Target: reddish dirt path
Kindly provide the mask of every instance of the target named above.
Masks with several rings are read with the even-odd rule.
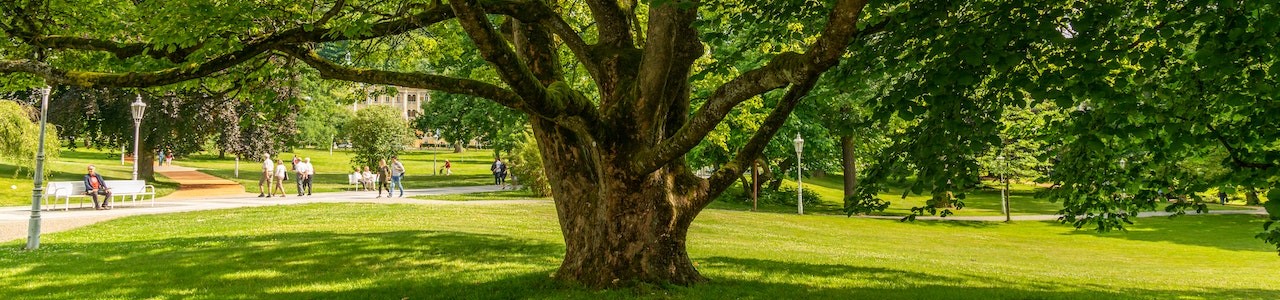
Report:
[[[232,196],[237,196],[245,194],[244,187],[233,181],[220,178],[200,172],[195,169],[191,168],[176,166],[157,166],[155,172],[167,177],[180,185],[179,189],[163,199],[170,200]]]

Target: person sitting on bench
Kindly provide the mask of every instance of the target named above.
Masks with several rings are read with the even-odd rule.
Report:
[[[88,165],[87,169],[88,173],[83,177],[84,185],[86,189],[86,194],[90,195],[94,202],[94,206],[96,210],[107,210],[111,209],[110,200],[112,199],[112,195],[110,189],[100,175],[95,172],[96,168],[92,165]],[[99,206],[98,195],[104,195],[105,197]]]

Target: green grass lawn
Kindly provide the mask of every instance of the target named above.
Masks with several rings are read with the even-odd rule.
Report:
[[[493,161],[493,152],[489,150],[473,150],[456,154],[446,150],[415,150],[399,155],[407,170],[407,177],[402,181],[406,188],[425,188],[492,184],[492,176],[488,168]],[[347,175],[352,172],[351,153],[347,151],[334,151],[331,156],[327,150],[297,149],[293,152],[283,153],[276,156],[288,164],[294,155],[311,158],[317,174],[313,180],[313,192],[331,192],[349,189]],[[174,160],[174,165],[192,167],[209,174],[238,182],[245,186],[248,193],[258,191],[259,171],[261,167],[261,161],[241,160],[239,177],[235,177],[235,161],[233,157],[218,159],[216,154],[199,154]],[[441,169],[446,158],[452,161],[454,176],[434,175],[434,171]],[[293,184],[286,184],[286,188],[293,192]]]
[[[842,214],[843,198],[843,175],[835,174],[821,177],[804,179],[804,188],[817,193],[822,199],[822,203],[815,207],[806,207],[806,212],[825,214]],[[1034,215],[1055,214],[1062,208],[1062,204],[1035,197],[1037,187],[1031,184],[1010,184],[1010,215]],[[956,216],[1003,216],[1000,191],[994,182],[987,182],[991,189],[981,190],[968,193],[964,202],[966,206],[962,209],[952,210]],[[924,206],[929,197],[928,195],[909,195],[903,199],[901,187],[893,187],[888,191],[880,194],[881,198],[892,203],[883,213],[875,213],[879,215],[904,216],[910,214],[910,207]],[[730,203],[721,203],[716,207],[728,209],[750,209],[750,198],[741,196],[741,186],[736,186],[729,189],[730,197],[721,199]],[[1244,210],[1253,208],[1241,205],[1221,205],[1209,202],[1209,210]],[[795,212],[794,199],[788,207],[774,206],[759,209],[763,211]],[[783,187],[795,188],[795,182],[791,180],[784,180]],[[740,199],[740,203],[734,203],[733,199]]]
[[[502,200],[552,200],[552,197],[542,197],[526,190],[504,190],[504,191],[458,194],[434,195],[414,196],[415,199],[437,200],[460,201]]]
[[[121,166],[118,152],[113,153],[105,150],[82,149],[63,149],[60,153],[60,157],[54,160],[47,161],[45,171],[50,174],[50,180],[57,181],[80,181],[86,173],[87,164],[94,164],[101,175],[107,180],[126,180],[131,178],[133,165],[130,161]],[[14,177],[16,167],[13,162],[0,161],[0,193],[0,206],[31,205],[31,196],[33,185],[32,175],[27,171]],[[158,198],[173,192],[177,188],[177,184],[157,174],[157,182],[151,182],[156,188]]]
[[[1128,232],[1096,233],[1049,222],[985,223],[961,222],[902,222],[853,218],[707,210],[696,220],[689,236],[689,252],[702,273],[712,281],[692,287],[648,288],[600,292],[557,286],[548,277],[557,269],[564,250],[553,205],[549,203],[494,205],[420,205],[320,204],[250,208],[122,218],[67,232],[45,235],[40,251],[21,251],[22,240],[0,244],[0,299],[216,299],[239,298],[301,299],[458,299],[565,298],[828,299],[1275,299],[1280,296],[1280,280],[1274,280],[1280,263],[1273,249],[1252,237],[1263,220],[1252,216],[1200,216],[1143,219]]]

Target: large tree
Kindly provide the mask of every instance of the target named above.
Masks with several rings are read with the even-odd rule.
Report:
[[[883,29],[884,23],[867,26],[857,22],[867,1],[843,0],[825,8],[824,26],[807,46],[772,56],[765,64],[743,73],[716,88],[695,113],[690,106],[690,74],[696,60],[706,53],[697,28],[699,1],[659,1],[643,7],[632,1],[585,1],[595,28],[580,33],[563,16],[582,7],[537,1],[458,1],[393,5],[366,4],[339,0],[309,9],[281,1],[257,1],[228,4],[212,1],[148,1],[135,4],[103,4],[111,7],[59,6],[56,14],[40,2],[5,4],[4,33],[24,45],[17,50],[67,52],[131,61],[148,60],[145,67],[121,63],[73,64],[51,56],[49,60],[7,59],[0,61],[0,71],[31,73],[53,82],[87,86],[150,87],[214,76],[262,55],[283,55],[303,61],[327,78],[430,89],[484,98],[528,114],[551,180],[568,252],[556,278],[599,288],[643,282],[689,284],[703,281],[684,250],[688,228],[698,213],[727,188],[759,153],[822,73],[837,64],[852,39]],[[456,22],[482,56],[499,75],[501,83],[415,72],[351,68],[316,55],[314,43],[371,39],[402,34],[444,22]],[[738,104],[750,98],[784,88],[776,107],[745,147],[710,179],[694,177],[682,158]],[[566,80],[558,45],[567,46],[574,60],[591,77],[594,99]],[[99,15],[83,9],[99,9],[117,14],[95,20],[114,24],[101,27],[58,16]],[[142,16],[178,14],[164,22]]]
[[[315,1],[308,5],[289,0],[223,1],[212,0],[101,2],[75,5],[36,0],[1,3],[0,30],[12,44],[3,45],[0,72],[31,74],[52,82],[86,86],[149,87],[224,76],[254,62],[302,61],[326,78],[428,89],[489,100],[528,115],[551,184],[567,252],[555,278],[600,288],[640,282],[686,284],[704,281],[685,252],[687,232],[695,217],[757,158],[823,74],[847,56],[857,67],[845,76],[890,77],[886,96],[874,98],[875,119],[899,118],[913,121],[905,131],[911,138],[885,148],[899,161],[916,168],[913,189],[941,192],[976,181],[976,157],[998,143],[998,116],[1004,107],[1021,102],[1055,100],[1067,108],[1079,100],[1108,101],[1106,89],[1120,90],[1121,95],[1142,95],[1120,83],[1154,86],[1161,75],[1181,79],[1169,88],[1185,89],[1196,67],[1171,68],[1130,49],[1184,51],[1197,48],[1181,38],[1189,32],[1236,42],[1202,47],[1212,53],[1236,54],[1243,43],[1248,61],[1215,64],[1213,70],[1238,82],[1253,82],[1274,67],[1276,50],[1238,37],[1275,41],[1275,26],[1250,31],[1250,15],[1275,25],[1275,4],[1142,1],[998,1],[866,0],[733,2],[685,0],[596,0],[574,1],[510,0],[398,1]],[[460,33],[475,50],[458,52],[482,58],[499,80],[457,76],[405,63],[352,65],[316,54],[317,44],[345,41],[399,41],[398,37],[436,35],[441,31]],[[709,179],[694,177],[683,158],[740,104],[760,96],[773,106],[744,145]],[[1260,115],[1277,111],[1268,105],[1242,111],[1258,118],[1226,126],[1203,122],[1228,149],[1235,166],[1257,170],[1254,181],[1274,173],[1275,132],[1243,136],[1216,128],[1276,124]],[[1068,180],[1067,186],[1093,200],[1108,196],[1084,190],[1109,179],[1095,176]],[[1066,201],[1071,213],[1111,209],[1098,201]],[[709,87],[695,86],[706,68],[733,70],[711,74],[725,79]],[[412,47],[374,47],[392,58]],[[1265,90],[1250,85],[1245,99],[1259,99]],[[872,166],[866,173],[875,180],[889,169]],[[873,180],[858,189],[874,192],[880,185]],[[1135,46],[1118,50],[1116,41],[1134,41]],[[1085,156],[1081,159],[1104,163],[1109,157]],[[694,106],[693,89],[703,90]]]

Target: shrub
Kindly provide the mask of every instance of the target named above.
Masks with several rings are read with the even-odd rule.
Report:
[[[343,126],[346,136],[351,140],[353,152],[352,163],[358,166],[376,166],[379,159],[388,159],[405,149],[405,145],[409,143],[411,136],[408,126],[407,121],[400,117],[400,112],[388,106],[382,105],[376,105],[362,109]]]
[[[536,139],[531,136],[527,136],[523,142],[516,146],[512,154],[509,158],[511,165],[509,169],[517,177],[517,183],[521,185],[523,189],[528,190],[540,196],[551,196],[551,190],[550,182],[544,172],[544,167],[541,160],[540,151]]]

